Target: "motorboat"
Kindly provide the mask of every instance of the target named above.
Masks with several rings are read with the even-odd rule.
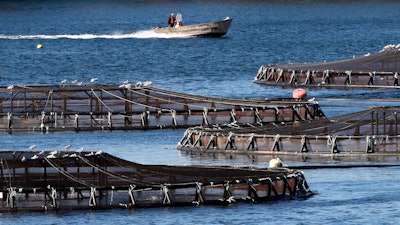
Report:
[[[178,12],[176,20],[175,25],[171,27],[158,27],[154,29],[155,32],[175,36],[197,36],[216,37],[220,37],[225,35],[228,31],[231,25],[233,18],[227,17],[223,20],[205,23],[189,25],[182,25],[182,16]]]

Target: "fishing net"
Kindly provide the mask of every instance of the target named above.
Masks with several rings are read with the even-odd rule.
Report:
[[[328,62],[302,63],[279,64],[273,65],[269,65],[266,67],[273,67],[285,70],[321,71],[330,70],[340,72],[352,71],[354,73],[366,73],[375,71],[378,72],[399,72],[400,65],[398,65],[399,63],[400,44],[397,45],[389,45],[385,46],[382,50],[377,53],[373,54],[369,53],[361,57],[343,60]]]

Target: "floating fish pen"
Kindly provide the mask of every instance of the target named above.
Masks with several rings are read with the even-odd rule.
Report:
[[[143,165],[127,161],[102,152],[69,152],[63,151],[43,152],[21,151],[4,151],[0,153],[1,167],[1,179],[0,204],[1,212],[12,211],[46,211],[84,209],[162,207],[185,205],[214,204],[229,204],[237,202],[247,202],[260,203],[265,201],[286,200],[309,197],[313,194],[310,190],[302,172],[281,167],[264,169],[248,167],[210,166]]]
[[[281,64],[261,66],[257,74],[254,79],[255,83],[273,86],[308,87],[341,88],[399,88],[399,83],[398,78],[400,71],[398,67],[400,49],[400,45],[397,46],[389,45],[376,54],[369,54],[358,58],[329,62]]]
[[[316,102],[302,101],[298,99],[234,99],[194,95],[165,90],[153,87],[124,85],[90,85],[86,86],[70,85],[61,85],[57,86],[20,86],[0,87],[0,130],[9,132],[18,131],[39,131],[43,132],[67,130],[79,131],[90,130],[116,130],[174,128],[184,128],[201,125],[206,126],[233,122],[244,123],[257,123],[285,121],[306,120],[322,117],[323,113]]]
[[[211,128],[195,127],[187,129],[183,137],[177,147],[180,150],[204,153],[208,152],[254,154],[267,154],[280,155],[299,154],[310,155],[333,154],[344,156],[359,154],[366,154],[378,156],[400,155],[400,116],[400,107],[377,107],[370,109],[327,119],[328,118],[310,121],[298,121],[291,123],[271,124],[267,126],[239,126],[230,124]]]

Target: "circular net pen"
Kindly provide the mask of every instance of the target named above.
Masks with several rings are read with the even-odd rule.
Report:
[[[201,125],[206,127],[211,125],[235,122],[243,124],[250,123],[285,122],[301,120],[310,120],[325,117],[317,102],[291,98],[283,99],[238,99],[204,96],[175,92],[148,86],[88,85],[83,86],[73,85],[60,85],[58,86],[22,86],[0,87],[0,131],[5,131],[11,133],[15,131],[36,131],[45,132],[70,130],[75,131],[98,130],[121,130],[173,128],[184,128]]]
[[[49,211],[87,209],[166,207],[186,205],[193,206],[208,204],[229,205],[237,202],[260,203],[266,201],[299,199],[308,197],[313,195],[301,171],[281,167],[275,168],[265,168],[218,166],[201,166],[147,165],[132,162],[101,152],[35,151],[2,151],[0,155],[0,208],[2,212],[13,211]]]
[[[399,60],[400,46],[389,45],[384,47],[380,52],[372,54],[368,54],[361,57],[329,62],[301,63],[279,64],[261,66],[254,79],[255,83],[272,86],[306,87],[311,88],[311,87],[336,88],[399,88]]]
[[[360,154],[383,155],[400,155],[400,140],[399,133],[400,129],[399,118],[400,107],[377,107],[371,109],[335,117],[329,119],[325,118],[311,121],[297,121],[289,123],[272,123],[261,127],[245,126],[241,126],[233,124],[229,124],[222,126],[216,126],[212,128],[196,127],[187,129],[184,135],[178,144],[177,148],[184,151],[205,152],[225,152],[248,154],[270,154],[277,155],[282,154],[286,155],[291,154],[318,155],[324,154],[351,155]]]

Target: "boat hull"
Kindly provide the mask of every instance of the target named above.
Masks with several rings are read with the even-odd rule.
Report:
[[[186,26],[174,27],[168,27],[156,28],[153,30],[157,33],[160,33],[170,35],[194,36],[219,37],[224,36],[228,31],[231,25],[233,19],[231,18],[226,18],[226,19],[219,21],[207,23],[191,25]]]

